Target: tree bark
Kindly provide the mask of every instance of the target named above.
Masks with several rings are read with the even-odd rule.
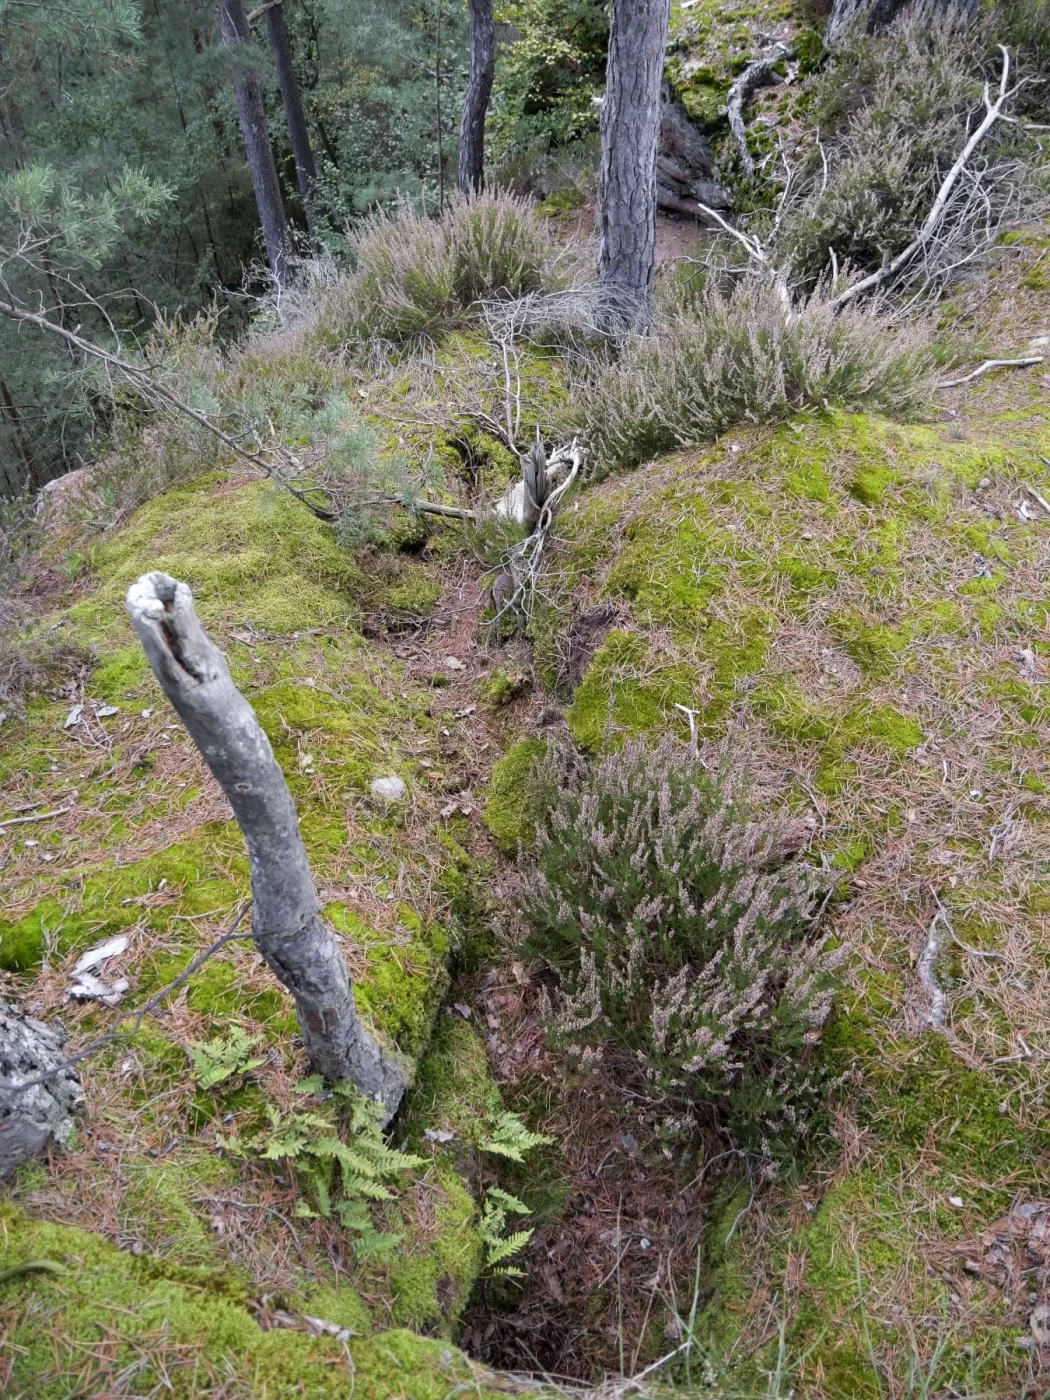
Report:
[[[971,22],[979,16],[979,0],[834,0],[824,31],[824,42],[829,48],[838,45],[853,32],[862,30],[870,35],[885,29],[897,16],[910,9],[920,20],[928,21],[937,16],[952,12]]]
[[[288,232],[275,163],[270,143],[259,78],[248,53],[251,41],[243,0],[219,0],[219,15],[223,43],[230,56],[235,101],[270,267],[279,285],[283,287],[287,280],[289,256]]]
[[[649,321],[655,269],[656,161],[660,127],[660,100],[671,0],[613,0],[610,32],[606,92],[602,108],[599,205],[600,245],[598,270],[601,299],[610,324],[645,325]]]
[[[73,1130],[75,1113],[82,1104],[83,1096],[76,1073],[68,1068],[56,1073],[45,1082],[20,1091],[0,1088],[0,1177],[4,1176],[45,1147],[50,1140],[65,1142]],[[65,1058],[61,1050],[67,1036],[60,1025],[48,1025],[18,1013],[0,1000],[0,1081],[17,1085],[25,1080],[61,1064]]]
[[[265,10],[265,15],[271,47],[273,51],[295,165],[298,185],[310,234],[314,234],[313,191],[316,178],[316,167],[305,117],[300,87],[293,63],[285,19],[283,3],[275,3]]]
[[[363,1093],[382,1101],[388,1121],[396,1110],[407,1082],[403,1070],[374,1040],[357,1018],[351,980],[332,931],[324,924],[290,792],[269,742],[248,702],[233,685],[224,657],[201,628],[188,586],[156,571],[140,578],[127,592],[126,606],[154,673],[231,804],[247,844],[251,869],[253,937],[264,960],[294,998],[307,1053],[313,1067],[329,1080],[351,1080]]]
[[[493,83],[495,67],[495,30],[491,0],[469,0],[470,69],[460,126],[458,187],[465,195],[480,192],[484,183],[484,137],[486,116]]]

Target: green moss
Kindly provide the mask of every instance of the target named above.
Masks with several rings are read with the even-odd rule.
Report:
[[[690,666],[656,660],[650,656],[647,639],[637,633],[615,630],[610,632],[594,657],[566,715],[573,737],[584,748],[598,749],[605,739],[650,733],[674,718],[675,703],[690,705],[702,690],[698,675]]]
[[[482,688],[481,694],[484,701],[493,708],[500,708],[510,704],[524,693],[528,684],[528,677],[521,673],[511,673],[501,667],[497,669]]]
[[[861,704],[851,709],[843,718],[841,729],[842,742],[846,748],[876,746],[902,756],[917,748],[922,741],[922,728],[914,717],[906,716],[890,705]]]
[[[495,764],[490,778],[484,816],[485,824],[503,851],[509,855],[517,854],[519,843],[530,844],[534,830],[529,819],[527,795],[529,779],[536,762],[546,751],[546,745],[542,740],[526,739],[515,744],[504,757]]]
[[[440,583],[421,565],[416,565],[404,571],[399,581],[385,588],[380,606],[416,616],[425,616],[432,612],[441,596],[442,590]]]
[[[33,1220],[2,1204],[0,1270],[40,1257],[59,1261],[66,1275],[24,1273],[0,1285],[13,1369],[8,1379],[17,1391],[40,1400],[63,1400],[73,1394],[96,1394],[123,1386],[129,1367],[134,1367],[136,1388],[144,1392],[158,1388],[178,1400],[200,1395],[213,1384],[227,1386],[233,1373],[245,1397],[273,1400],[308,1393],[315,1400],[344,1400],[350,1388],[363,1400],[446,1400],[449,1391],[467,1382],[482,1397],[489,1393],[486,1378],[444,1342],[432,1342],[397,1329],[378,1338],[352,1338],[348,1350],[336,1339],[287,1330],[260,1331],[245,1303],[243,1288],[229,1275],[189,1270],[170,1261],[132,1256],[86,1232]],[[347,1317],[359,1317],[359,1310],[331,1301]]]
[[[882,504],[889,489],[896,484],[899,479],[898,474],[887,464],[868,462],[859,467],[849,485],[850,492],[857,500],[866,505],[875,506]]]

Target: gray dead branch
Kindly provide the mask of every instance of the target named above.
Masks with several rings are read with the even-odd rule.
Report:
[[[754,161],[748,149],[744,112],[747,103],[755,91],[762,87],[774,85],[780,80],[775,67],[789,52],[785,45],[777,44],[771,54],[751,62],[730,86],[727,101],[728,122],[739,154],[742,168],[747,178],[752,179],[755,173]]]
[[[941,381],[935,384],[935,388],[941,390],[961,386],[997,369],[1030,367],[1042,363],[1044,358],[1041,354],[1013,359],[990,359],[985,361],[974,370],[965,375],[951,380]]]
[[[382,1102],[388,1121],[396,1110],[408,1079],[402,1066],[369,1035],[357,1016],[350,976],[332,930],[324,923],[291,796],[269,742],[248,702],[233,685],[223,654],[206,635],[196,615],[188,586],[156,571],[142,577],[128,589],[126,606],[154,673],[231,804],[246,841],[251,867],[253,937],[263,958],[294,999],[307,1053],[313,1067],[329,1080],[349,1080],[365,1094]]]

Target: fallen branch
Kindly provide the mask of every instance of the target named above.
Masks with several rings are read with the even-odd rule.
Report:
[[[56,336],[88,357],[96,359],[121,375],[149,402],[159,401],[168,408],[188,418],[217,439],[233,454],[274,480],[288,491],[319,519],[331,523],[339,518],[339,512],[317,504],[308,498],[308,491],[323,490],[319,487],[300,488],[286,475],[290,467],[297,476],[300,466],[289,450],[282,447],[275,450],[276,461],[269,460],[262,452],[247,449],[206,414],[194,407],[160,382],[149,368],[137,365],[95,343],[28,309],[0,300],[0,315],[21,324],[28,324]],[[375,504],[398,505],[421,512],[461,519],[475,519],[474,512],[427,501],[413,502],[409,508],[401,496],[388,496]]]
[[[937,960],[950,930],[942,905],[937,899],[937,909],[928,929],[926,942],[916,964],[916,973],[921,984],[931,999],[927,1023],[932,1029],[943,1030],[947,1004],[947,995],[937,981],[935,972]]]
[[[752,61],[730,86],[727,98],[727,110],[729,125],[739,153],[742,167],[747,178],[752,179],[755,173],[754,163],[747,144],[746,128],[743,115],[746,103],[758,88],[773,85],[779,80],[774,67],[788,51],[785,45],[778,44],[774,53],[766,58]]]
[[[40,814],[15,817],[0,821],[0,829],[20,824],[33,823],[45,820],[65,814],[72,810],[69,806]]]
[[[974,370],[966,375],[956,379],[938,382],[933,386],[939,390],[957,387],[972,381],[995,369],[1029,367],[1043,362],[1044,357],[1039,355],[1014,359],[991,359],[987,360]]]
[[[951,195],[971,156],[983,139],[1001,117],[1004,104],[1011,94],[1008,90],[1010,59],[1008,50],[1000,44],[999,49],[1003,55],[1003,67],[997,100],[991,103],[987,84],[983,95],[987,114],[968,140],[942,183],[930,212],[916,236],[908,246],[886,265],[847,289],[831,300],[830,305],[836,310],[861,294],[892,280],[929,242],[939,226]]]
[[[1025,484],[1024,488],[1032,498],[1036,501],[1048,516],[1050,516],[1050,502],[1032,486]]]

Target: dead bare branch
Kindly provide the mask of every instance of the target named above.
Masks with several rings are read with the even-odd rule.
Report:
[[[871,291],[893,280],[916,256],[927,248],[939,229],[951,196],[964,172],[971,157],[984,138],[1002,116],[1004,105],[1012,94],[1009,89],[1010,57],[1008,50],[1000,44],[1003,62],[998,96],[994,103],[990,100],[988,85],[984,91],[985,117],[971,135],[942,183],[929,213],[915,238],[894,258],[877,271],[862,279],[833,298],[830,304],[837,309],[845,305],[861,294]]]
[[[751,62],[730,86],[727,98],[727,112],[729,124],[740,157],[741,165],[747,178],[752,179],[755,173],[754,163],[748,147],[744,117],[744,107],[754,92],[761,87],[774,85],[778,80],[776,65],[788,52],[787,46],[778,43],[771,55]]]
[[[950,380],[937,382],[933,387],[937,389],[946,389],[960,386],[978,378],[991,371],[1002,368],[1014,368],[1027,367],[1042,363],[1044,358],[1042,354],[1014,359],[991,359],[987,360],[974,370],[964,376]]]

